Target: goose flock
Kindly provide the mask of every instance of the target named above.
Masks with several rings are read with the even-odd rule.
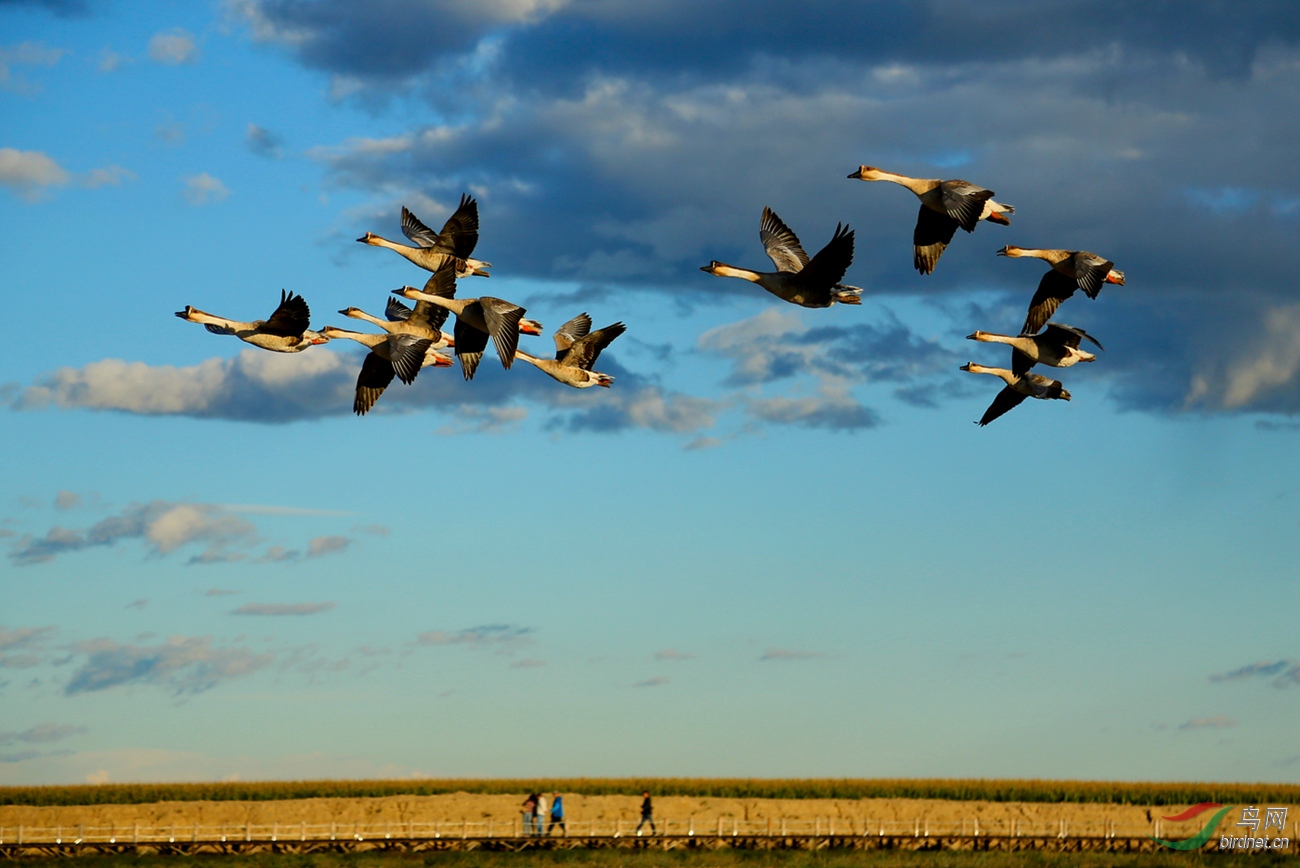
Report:
[[[187,306],[175,316],[272,352],[295,353],[335,339],[352,340],[368,348],[356,384],[353,411],[362,416],[371,410],[395,377],[409,386],[424,367],[451,367],[454,359],[439,350],[451,348],[466,380],[472,380],[490,341],[506,371],[519,358],[561,383],[576,388],[611,387],[614,377],[592,370],[602,351],[627,329],[621,321],[594,331],[591,318],[584,311],[554,331],[555,358],[541,358],[519,349],[519,335],[542,335],[543,324],[524,317],[524,307],[490,296],[457,298],[456,279],[490,276],[491,263],[473,258],[479,231],[478,204],[465,193],[440,232],[434,232],[404,206],[401,212],[401,231],[415,246],[402,245],[367,231],[357,242],[389,249],[431,274],[420,289],[406,285],[388,295],[383,319],[352,306],[338,313],[377,326],[382,332],[358,332],[331,326],[312,331],[308,305],[301,296],[282,291],[280,304],[268,319],[246,322],[224,319]],[[1097,355],[1079,348],[1084,340],[1103,350],[1101,344],[1084,330],[1049,320],[1078,289],[1094,300],[1105,283],[1124,285],[1125,277],[1112,262],[1090,251],[1005,246],[996,252],[1002,257],[1039,259],[1049,264],[1030,303],[1019,335],[975,331],[967,339],[1011,347],[1011,368],[966,363],[959,370],[996,376],[1006,383],[977,424],[983,427],[1029,398],[1071,400],[1061,382],[1030,371],[1037,364],[1060,368],[1095,360]],[[758,238],[776,271],[754,271],[714,260],[700,270],[713,275],[748,280],[786,302],[810,308],[862,304],[863,289],[841,283],[854,257],[854,231],[841,222],[823,248],[810,258],[796,235],[771,208],[762,209]],[[994,192],[964,181],[914,178],[862,165],[848,179],[891,182],[909,189],[921,201],[913,238],[913,266],[922,275],[932,274],[959,227],[971,234],[982,220],[1008,226],[1015,207],[993,201]],[[451,336],[441,329],[452,314],[456,317]],[[410,308],[393,296],[416,302]]]

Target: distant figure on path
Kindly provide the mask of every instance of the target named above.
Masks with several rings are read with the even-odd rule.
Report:
[[[562,797],[559,792],[554,792],[551,805],[550,814],[550,823],[546,834],[549,835],[558,825],[567,836],[567,827],[565,823]]]
[[[538,794],[535,811],[535,834],[542,837],[545,833],[547,808],[547,801],[544,794]]]
[[[537,802],[537,796],[531,793],[522,804],[522,835],[529,836],[533,834],[534,821]]]
[[[642,827],[648,823],[650,827],[651,834],[657,834],[652,814],[652,805],[650,795],[648,791],[643,791],[643,800],[641,806],[641,816],[640,821],[636,829],[637,836],[640,836]]]

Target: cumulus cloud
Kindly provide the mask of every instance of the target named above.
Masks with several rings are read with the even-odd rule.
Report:
[[[283,155],[283,142],[280,136],[255,124],[249,123],[244,141],[251,152],[260,156],[277,159]]]
[[[330,611],[337,607],[334,602],[322,602],[320,603],[274,604],[264,603],[253,603],[242,605],[230,613],[236,615],[277,616],[298,616],[315,614]]]
[[[1281,689],[1292,686],[1300,686],[1300,662],[1286,659],[1272,662],[1261,662],[1247,665],[1235,670],[1210,676],[1210,681],[1215,682],[1242,680],[1258,678],[1269,679],[1273,687]]]
[[[1238,725],[1237,721],[1229,717],[1222,715],[1214,715],[1214,716],[1192,719],[1178,726],[1180,730],[1211,729],[1225,729],[1234,727]]]
[[[183,196],[188,203],[193,206],[201,206],[222,201],[228,196],[230,191],[223,182],[206,172],[186,178],[183,190]]]
[[[71,178],[70,174],[44,153],[37,151],[23,151],[10,147],[2,147],[0,151],[0,185],[15,191],[27,201],[37,201],[46,189],[67,184]]]
[[[80,180],[82,186],[93,189],[105,186],[118,186],[125,182],[135,181],[137,177],[135,173],[123,167],[115,165],[111,165],[106,167],[93,169]]]
[[[154,62],[165,65],[176,65],[196,62],[198,55],[198,49],[192,35],[183,29],[178,28],[167,32],[160,32],[151,37],[148,46],[148,55]]]
[[[48,562],[61,555],[101,546],[110,546],[123,539],[140,539],[153,554],[164,555],[193,542],[208,542],[214,558],[231,545],[249,542],[255,537],[256,528],[244,518],[226,513],[214,505],[156,500],[146,504],[134,504],[84,530],[53,527],[43,536],[24,535],[16,540],[9,554],[10,559],[19,566]]]
[[[418,635],[417,642],[422,645],[434,646],[453,645],[490,646],[502,645],[509,646],[529,642],[535,629],[512,625],[486,625],[449,632],[440,630],[425,632]]]
[[[45,722],[21,731],[0,732],[0,744],[9,744],[16,742],[40,744],[57,742],[73,736],[82,735],[88,732],[86,726],[64,725],[51,722]]]
[[[257,654],[242,646],[219,646],[209,637],[174,636],[157,645],[143,646],[119,643],[105,638],[76,643],[73,652],[86,658],[70,677],[62,692],[69,696],[138,684],[158,686],[175,695],[194,694],[208,690],[226,681],[247,675],[270,666],[275,656],[269,653]]]
[[[280,545],[271,545],[263,555],[255,559],[253,563],[267,563],[288,562],[296,559],[300,556],[300,552],[296,550],[288,549]]]
[[[313,538],[309,542],[306,557],[311,558],[319,557],[344,551],[352,543],[349,538],[339,535],[331,535]]]
[[[827,656],[825,653],[802,650],[782,648],[769,648],[758,658],[762,661],[785,660],[799,660],[823,658]]]
[[[687,8],[672,0],[627,4],[551,3],[510,8],[436,0],[418,8],[356,7],[341,0],[242,0],[234,7],[254,36],[335,77],[335,93],[376,104],[404,85],[430,102],[430,120],[381,139],[350,138],[315,152],[333,182],[390,203],[395,189],[444,201],[471,185],[492,215],[494,236],[527,277],[657,288],[692,303],[753,293],[752,285],[701,276],[696,269],[712,258],[763,267],[755,226],[763,204],[774,206],[815,252],[838,219],[862,229],[850,281],[884,293],[953,294],[989,288],[1025,304],[1039,273],[990,256],[1000,243],[1071,244],[1102,252],[1130,274],[1129,287],[1107,289],[1096,303],[1073,299],[1062,314],[1125,352],[1105,359],[1120,406],[1159,411],[1300,413],[1300,354],[1294,338],[1299,297],[1286,256],[1300,212],[1300,186],[1287,145],[1300,129],[1300,24],[1285,1],[1229,9],[1209,3],[1178,7],[1077,0],[1054,4],[881,1],[869,7],[838,0],[803,9],[796,23],[769,4],[711,3]],[[920,278],[910,270],[915,201],[896,187],[848,181],[842,176],[862,161],[925,177],[960,175],[991,187],[1033,221],[1004,230],[989,225],[956,239],[934,276]],[[762,376],[780,376],[784,364],[803,364],[797,346],[773,354]],[[536,226],[563,223],[572,248],[559,253]],[[900,381],[898,397],[924,405],[940,393]],[[838,417],[786,405],[767,409],[796,419]],[[969,325],[1004,332],[1020,324],[1010,320]]]

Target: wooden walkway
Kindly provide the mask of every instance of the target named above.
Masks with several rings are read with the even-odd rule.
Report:
[[[282,840],[218,840],[84,841],[6,841],[0,845],[0,857],[8,859],[70,857],[93,854],[166,855],[287,853],[292,854],[324,853],[470,851],[516,852],[530,850],[614,849],[701,850],[728,849],[759,850],[792,849],[1027,851],[1132,853],[1162,850],[1150,837],[1094,837],[963,835],[810,835],[724,834],[723,835],[612,835],[552,837],[447,837],[389,838],[339,837],[334,839]],[[1293,843],[1287,852],[1297,852]],[[1217,847],[1217,839],[1206,847]]]

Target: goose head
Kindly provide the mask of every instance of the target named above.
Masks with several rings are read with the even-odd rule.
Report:
[[[362,311],[355,307],[349,307],[338,311],[338,313],[353,318],[358,318]]]
[[[969,340],[974,340],[978,341],[985,333],[978,330],[965,337]]]
[[[188,320],[195,309],[188,305],[183,310],[173,313],[176,317]]]
[[[327,325],[320,330],[319,335],[327,341],[336,338],[358,333],[336,327]]]
[[[303,334],[303,339],[308,340],[313,345],[320,345],[328,342],[330,338],[321,332],[306,330]]]
[[[1025,255],[1025,249],[1016,246],[1008,245],[997,251],[997,255],[1015,258],[1021,257]]]
[[[449,367],[453,365],[453,361],[451,357],[438,352],[430,352],[433,360],[429,366],[436,367]]]
[[[541,323],[537,321],[529,319],[521,319],[519,323],[519,330],[521,334],[535,335],[540,336],[543,332],[543,327]]]
[[[858,179],[866,181],[870,181],[883,180],[884,172],[876,167],[861,165],[855,172],[847,176],[850,179]]]
[[[601,387],[610,388],[614,379],[612,376],[597,372],[592,372],[591,376],[594,380],[596,385]]]
[[[1011,221],[1007,218],[1003,212],[995,211],[991,211],[985,219],[989,221],[1002,225],[1010,225]]]
[[[378,237],[367,231],[364,235],[356,240],[360,243],[364,243],[370,245],[375,245]]]
[[[410,299],[414,299],[418,298],[412,293],[418,293],[421,291],[411,286],[403,286],[402,288],[390,291],[395,295]]]
[[[1123,272],[1112,268],[1105,278],[1105,282],[1120,285],[1124,285],[1125,281],[1125,276]]]
[[[702,266],[700,270],[707,273],[717,275],[719,267],[725,267],[725,265],[713,259],[707,266]]]

